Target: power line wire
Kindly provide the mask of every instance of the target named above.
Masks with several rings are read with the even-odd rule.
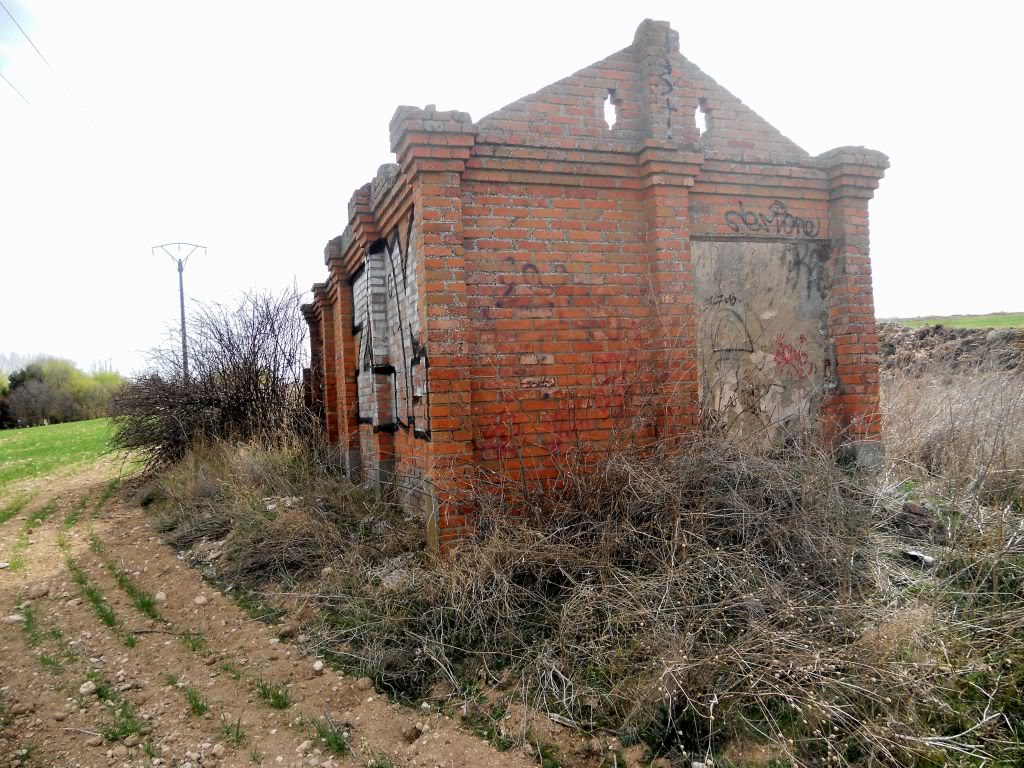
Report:
[[[92,117],[86,109],[80,103],[67,85],[57,73],[51,64],[5,4],[0,0],[0,5],[33,49],[48,68],[55,79],[59,82],[73,102],[91,122]],[[28,103],[28,101],[22,94],[22,98]]]
[[[15,85],[0,71],[0,76],[4,81],[27,105],[32,105],[29,101]]]
[[[55,76],[57,74],[46,58],[17,20],[11,12],[1,0],[0,1],[0,5],[14,23],[18,29],[38,55]]]

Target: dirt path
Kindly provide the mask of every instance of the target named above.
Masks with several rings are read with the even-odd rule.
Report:
[[[105,460],[89,467],[8,490],[4,498],[31,492],[33,501],[0,528],[0,588],[0,766],[321,766],[446,766],[533,766],[538,763],[518,752],[500,753],[454,719],[431,709],[415,710],[389,702],[368,684],[326,669],[273,627],[253,619],[176,557],[176,553],[159,541],[128,493],[116,493],[118,465]]]

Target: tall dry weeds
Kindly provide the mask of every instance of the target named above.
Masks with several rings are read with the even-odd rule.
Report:
[[[1024,593],[1024,539],[1017,474],[1023,467],[1020,385],[981,375],[952,381],[886,382],[889,468],[878,480],[846,470],[807,443],[789,449],[751,448],[709,437],[657,455],[626,450],[601,458],[570,453],[554,486],[545,489],[481,474],[476,480],[478,536],[452,556],[436,558],[424,549],[419,523],[351,484],[304,447],[209,446],[163,476],[165,527],[178,547],[213,539],[222,553],[213,567],[219,576],[242,588],[288,580],[291,591],[319,602],[322,621],[312,632],[319,652],[402,698],[475,696],[482,689],[592,730],[648,743],[654,753],[707,757],[750,739],[797,765],[1014,765],[1024,758]],[[894,523],[906,501],[919,502],[944,522],[944,539],[906,542]],[[904,556],[909,544],[937,558],[930,569]]]

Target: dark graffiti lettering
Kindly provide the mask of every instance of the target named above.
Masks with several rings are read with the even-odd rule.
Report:
[[[773,236],[792,236],[810,238],[816,238],[820,232],[817,220],[797,216],[789,212],[785,203],[776,199],[769,207],[767,214],[745,209],[742,201],[740,201],[738,210],[727,211],[724,216],[727,226],[734,232],[738,233],[742,231]]]
[[[714,306],[719,306],[724,305],[730,307],[735,306],[739,301],[738,297],[733,294],[717,294],[706,297],[703,301],[704,308],[710,308]]]

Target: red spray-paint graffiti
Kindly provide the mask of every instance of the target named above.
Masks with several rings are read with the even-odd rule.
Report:
[[[816,367],[803,348],[806,344],[806,334],[799,335],[798,346],[788,343],[783,335],[779,334],[775,341],[774,362],[777,370],[785,376],[805,380],[815,373]]]

